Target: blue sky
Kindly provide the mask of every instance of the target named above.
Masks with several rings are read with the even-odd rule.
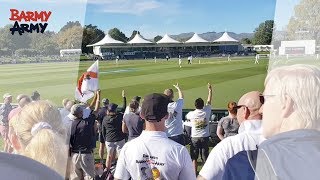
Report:
[[[193,32],[202,33],[212,31],[220,32],[226,30],[238,33],[245,32],[253,32],[256,27],[262,22],[269,19],[274,19],[274,15],[276,0],[197,0],[199,1],[191,0],[107,0],[103,2],[88,3],[85,24],[94,24],[103,30],[107,30],[116,26],[129,37],[133,30],[139,30],[145,37],[150,38],[156,35],[173,34],[177,34],[185,32]]]
[[[292,12],[293,6],[300,0],[199,0],[198,1],[192,0],[87,0],[55,0],[50,0],[46,1],[40,0],[30,0],[26,1],[16,0],[0,0],[0,27],[8,23],[12,24],[14,23],[9,21],[10,13],[9,9],[14,8],[22,10],[52,10],[52,15],[49,21],[48,29],[58,31],[68,21],[73,21],[77,20],[84,24],[91,24],[96,25],[101,29],[105,31],[116,26],[128,36],[130,36],[133,30],[138,30],[147,38],[152,38],[156,35],[173,34],[177,34],[185,32],[193,32],[202,33],[212,31],[220,32],[225,30],[238,33],[247,32],[253,32],[256,27],[262,22],[274,18],[279,21],[279,27],[285,26]],[[276,1],[278,1],[277,12],[275,13],[276,6]],[[279,17],[274,17],[275,14]]]

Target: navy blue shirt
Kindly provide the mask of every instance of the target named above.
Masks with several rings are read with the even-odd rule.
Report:
[[[94,149],[93,138],[95,137],[95,133],[94,126],[96,117],[94,114],[90,114],[89,118],[83,119],[77,119],[73,121],[71,129],[71,135],[70,139],[71,151],[74,152],[83,152],[87,153],[93,150]]]

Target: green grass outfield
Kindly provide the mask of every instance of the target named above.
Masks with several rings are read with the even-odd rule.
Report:
[[[156,64],[153,60],[136,60],[120,61],[117,66],[114,61],[100,61],[100,87],[103,97],[109,98],[111,102],[121,104],[121,90],[125,89],[128,99],[136,95],[144,96],[149,93],[156,92],[163,92],[164,89],[174,87],[172,85],[178,82],[185,95],[185,104],[184,108],[193,108],[193,100],[199,97],[206,99],[207,95],[207,82],[212,83],[214,88],[213,103],[213,108],[225,108],[228,101],[237,101],[241,95],[249,91],[256,90],[263,91],[263,83],[267,72],[268,60],[262,58],[259,65],[254,64],[254,57],[246,58],[232,58],[232,62],[227,62],[225,58],[220,58],[200,59],[202,64],[199,64],[198,59],[194,59],[192,65],[188,65],[185,59],[180,69],[176,58],[168,61],[158,59]],[[93,62],[81,62],[81,64],[73,62],[67,63],[22,64],[6,65],[0,65],[0,95],[9,92],[15,96],[21,93],[31,94],[32,91],[37,90],[41,93],[41,99],[48,99],[60,106],[62,99],[67,97],[73,99],[78,75],[84,72]],[[98,149],[95,149],[95,157],[98,158]],[[2,150],[2,143],[0,139],[0,149]],[[199,171],[203,165],[199,163]]]
[[[184,108],[193,108],[193,100],[199,97],[206,99],[207,95],[207,89],[206,84],[209,82],[213,84],[214,90],[213,98],[214,98],[213,108],[225,108],[228,101],[237,101],[241,95],[248,91],[257,90],[263,91],[263,84],[267,71],[268,60],[261,60],[259,65],[254,64],[254,57],[249,57],[245,58],[233,58],[231,62],[227,62],[225,58],[201,58],[201,65],[198,61],[199,59],[195,58],[192,65],[188,65],[185,58],[182,63],[182,68],[178,67],[177,59],[166,60],[158,59],[156,64],[153,60],[120,60],[117,66],[114,61],[100,61],[100,87],[103,97],[109,98],[111,102],[121,104],[121,90],[125,89],[129,101],[135,95],[143,96],[149,93],[156,92],[163,92],[164,89],[174,87],[172,85],[178,82],[185,95],[185,104]],[[69,98],[73,100],[78,74],[83,72],[94,62],[81,62],[81,65],[77,62],[65,62],[63,63],[25,64],[3,65],[0,66],[0,72],[1,76],[0,83],[0,95],[9,92],[15,96],[21,93],[31,94],[32,91],[37,90],[40,92],[42,99],[48,99],[60,106],[62,98]]]

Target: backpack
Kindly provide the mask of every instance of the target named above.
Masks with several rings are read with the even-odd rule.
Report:
[[[95,175],[95,180],[114,180],[114,175],[116,167],[116,162],[111,164],[110,170],[106,171],[104,171],[104,165],[101,163],[96,164],[95,167],[95,171],[96,177]],[[100,174],[102,175],[99,175]]]

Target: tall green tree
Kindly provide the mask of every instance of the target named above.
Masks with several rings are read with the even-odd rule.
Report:
[[[136,30],[134,30],[131,35],[129,39],[129,41],[133,39],[134,38],[136,34],[140,34],[140,32]]]
[[[7,25],[2,28],[0,28],[0,49],[7,49],[11,51],[13,54],[16,50],[21,49],[29,49],[30,47],[31,39],[28,33],[24,33],[23,35],[18,35],[20,34],[16,33],[13,35],[11,34],[10,29],[11,27],[12,29],[12,25]]]
[[[109,33],[109,34],[113,39],[118,40],[123,42],[127,42],[128,40],[128,39],[124,33],[122,32],[117,28],[112,28],[114,29],[110,29],[108,33]]]
[[[82,46],[81,48],[83,53],[92,53],[92,47],[86,47],[87,45],[96,43],[103,39],[104,37],[105,36],[103,31],[98,28],[98,27],[91,24],[87,25],[85,25],[83,29]]]
[[[82,42],[83,28],[80,26],[74,26],[58,33],[56,37],[56,41],[59,47],[59,49],[81,49]]]
[[[320,1],[318,0],[301,0],[299,4],[295,6],[294,11],[294,15],[291,17],[287,27],[288,38],[291,40],[302,39],[313,39],[317,41],[318,42],[320,42]]]
[[[241,41],[242,44],[251,44],[252,43],[251,39],[247,38],[243,38]]]
[[[267,20],[259,25],[259,27],[255,29],[254,36],[252,40],[252,43],[256,45],[270,45],[272,40],[272,36],[274,24],[274,21],[272,20]]]
[[[61,28],[59,32],[64,31],[75,26],[81,26],[81,23],[78,21],[73,22],[75,21],[70,21],[65,24],[67,25],[65,25]]]
[[[159,35],[158,35],[154,37],[154,42],[156,42],[162,39],[163,37]]]
[[[33,33],[29,35],[31,39],[30,47],[38,52],[39,54],[44,55],[59,55],[59,52],[58,45],[55,39],[56,34],[54,32],[50,31],[47,31],[42,34],[34,33]]]

